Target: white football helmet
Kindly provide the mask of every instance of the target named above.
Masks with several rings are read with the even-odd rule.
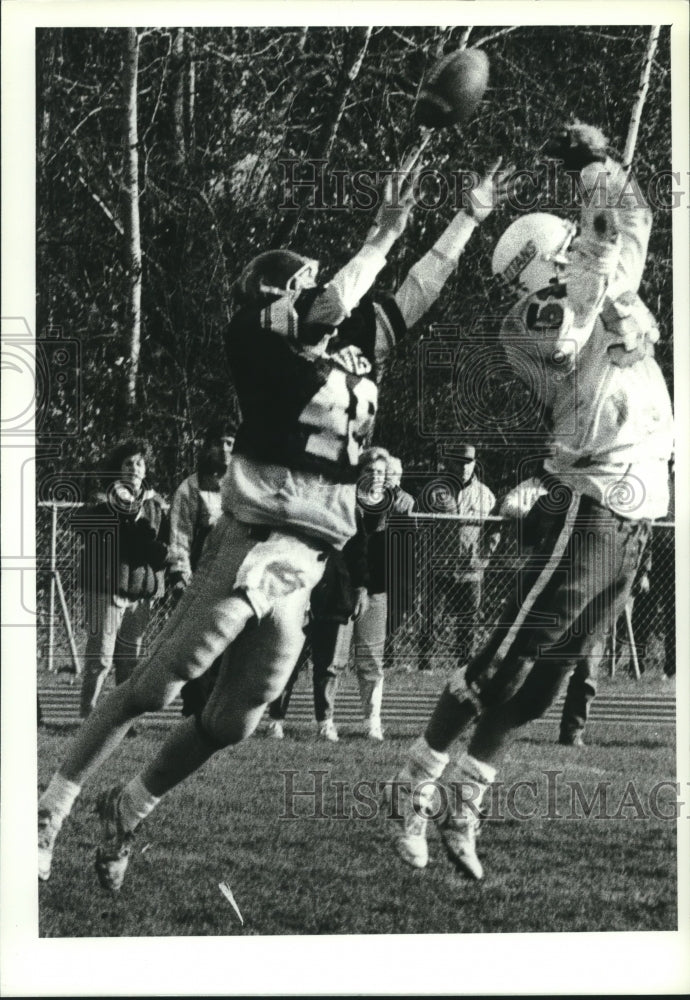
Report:
[[[560,271],[567,262],[567,252],[576,231],[575,224],[548,213],[530,213],[514,221],[501,236],[495,248],[492,260],[493,275],[500,275],[506,283],[516,285],[522,293],[529,294],[548,287],[552,279],[558,277]]]

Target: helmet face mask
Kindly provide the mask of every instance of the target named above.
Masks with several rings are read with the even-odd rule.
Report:
[[[506,284],[514,287],[523,295],[532,294],[560,280],[568,263],[568,251],[576,231],[575,225],[548,213],[532,213],[514,221],[503,234],[496,245],[492,261],[493,274],[502,277]]]
[[[315,286],[319,267],[319,263],[287,249],[262,252],[245,267],[235,284],[233,291],[235,302],[238,307],[263,307],[276,299],[287,298],[294,303],[302,290]]]
[[[293,302],[297,299],[303,290],[316,287],[319,268],[319,262],[311,259],[306,259],[304,264],[289,278],[283,288],[267,284],[262,281],[259,284],[259,291],[264,295],[270,295],[278,297],[290,297]]]

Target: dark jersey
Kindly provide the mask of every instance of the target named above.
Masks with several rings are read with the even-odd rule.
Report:
[[[376,362],[377,333],[381,312],[398,338],[404,332],[405,324],[393,298],[375,304],[367,297],[341,326],[323,355],[311,355],[298,349],[294,342],[264,326],[258,310],[242,310],[232,318],[227,334],[226,344],[230,367],[240,406],[242,422],[236,437],[234,452],[256,461],[280,465],[292,470],[320,473],[333,482],[345,483],[357,481],[359,457],[372,432],[377,407]]]

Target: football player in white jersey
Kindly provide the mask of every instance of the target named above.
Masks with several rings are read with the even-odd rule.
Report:
[[[39,799],[39,878],[48,879],[56,837],[86,779],[110,756],[140,714],[171,704],[185,682],[204,673],[221,653],[224,657],[212,695],[199,714],[179,722],[153,761],[127,784],[101,793],[97,805],[104,831],[95,866],[101,885],[117,891],[125,876],[134,830],[164,795],[218,751],[251,736],[269,702],[282,691],[304,643],[303,627],[312,590],[322,575],[329,548],[341,548],[355,531],[355,493],[360,455],[372,431],[377,402],[376,375],[395,343],[435,301],[474,229],[505,194],[505,178],[495,165],[431,250],[412,269],[395,296],[379,301],[363,297],[384,265],[387,252],[403,231],[412,203],[412,182],[396,201],[392,185],[363,248],[326,286],[318,282],[318,263],[287,250],[268,251],[251,262],[237,281],[235,311],[226,335],[230,367],[242,414],[230,466],[222,485],[223,514],[208,537],[200,566],[150,653],[129,682],[107,696],[76,735],[61,766]]]
[[[457,871],[479,880],[484,872],[476,851],[480,803],[495,778],[501,757],[518,728],[546,712],[579,659],[589,653],[591,644],[613,627],[628,598],[653,519],[665,516],[669,502],[667,469],[673,446],[672,402],[653,350],[659,334],[654,318],[638,296],[651,226],[651,213],[633,180],[606,154],[606,140],[596,128],[576,123],[559,136],[547,151],[580,177],[582,204],[579,235],[571,223],[545,213],[526,215],[512,224],[496,244],[492,269],[515,287],[519,299],[504,321],[500,339],[517,373],[528,376],[551,414],[551,452],[527,522],[530,535],[539,538],[495,629],[482,650],[455,675],[439,699],[423,736],[416,741],[403,767],[387,788],[387,822],[399,855],[412,867],[423,868],[428,862],[427,829],[429,816],[438,817],[443,845]],[[466,752],[457,749],[457,738],[474,723]]]

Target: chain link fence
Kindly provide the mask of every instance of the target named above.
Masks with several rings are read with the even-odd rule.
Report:
[[[466,533],[480,530],[478,521],[457,516],[435,514],[390,523],[388,547],[390,581],[388,663],[407,669],[433,667],[453,668],[479,648],[498,620],[504,603],[513,590],[515,579],[527,556],[527,549],[521,540],[519,526],[514,520],[492,517],[484,519],[482,532],[497,539],[491,555],[472,570],[459,569],[458,553],[467,549]],[[673,522],[656,522],[636,579],[628,616],[622,615],[604,653],[611,673],[622,669],[633,674],[649,671],[675,674],[675,543]]]
[[[410,670],[427,667],[452,668],[481,643],[497,620],[524,558],[515,522],[495,517],[483,521],[438,514],[390,519],[387,542],[390,587],[389,602],[389,636],[386,661],[388,668]],[[37,509],[36,540],[39,570],[37,576],[37,633],[39,670],[79,672],[86,640],[85,603],[79,577],[79,539],[72,520],[81,503],[41,503]],[[608,657],[611,668],[634,671],[633,640],[640,671],[675,673],[675,568],[674,525],[669,522],[656,523],[636,584],[629,629],[623,617],[617,626],[613,655]],[[462,540],[468,531],[488,533],[494,540],[493,553],[471,572],[458,572],[458,554]],[[152,602],[152,612],[142,649],[142,655],[162,627],[173,606],[170,593]]]

